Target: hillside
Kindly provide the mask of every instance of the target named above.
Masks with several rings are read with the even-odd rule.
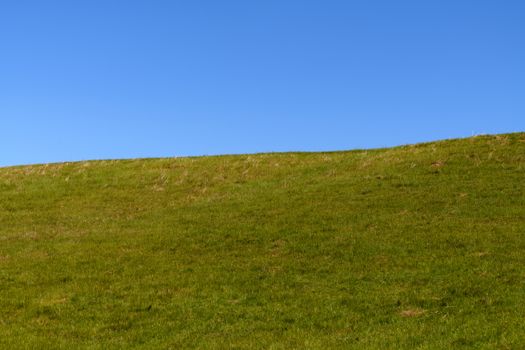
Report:
[[[384,349],[411,348],[525,348],[524,316],[525,296],[525,133],[485,136],[376,150],[323,153],[299,153],[86,162],[0,168],[0,348],[160,348]]]

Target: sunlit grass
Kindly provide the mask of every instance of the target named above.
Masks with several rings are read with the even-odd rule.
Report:
[[[524,316],[525,302],[525,133],[477,137],[380,150],[325,153],[300,153],[143,160],[101,161],[4,168],[0,169],[0,348],[247,348],[302,349],[353,348],[358,349],[525,348]]]

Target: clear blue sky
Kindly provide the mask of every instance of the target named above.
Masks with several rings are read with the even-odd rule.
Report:
[[[43,1],[8,0],[0,2],[0,165],[108,158],[152,157],[276,151],[313,151],[377,147],[485,133],[525,131],[525,1],[497,0],[374,1],[370,0],[160,1],[153,0]]]

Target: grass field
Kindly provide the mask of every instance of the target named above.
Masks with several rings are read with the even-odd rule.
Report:
[[[448,348],[525,349],[525,133],[485,136],[377,150],[324,153],[298,153],[87,162],[0,168],[0,348],[31,349],[228,348],[251,349],[444,349]]]

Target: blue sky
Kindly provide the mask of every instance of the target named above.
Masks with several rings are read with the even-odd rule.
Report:
[[[476,134],[525,131],[525,1],[419,1],[266,0],[262,1],[118,1],[39,1],[9,0],[0,2],[0,165],[7,165],[91,159],[151,157],[280,151],[313,151],[379,147]]]

